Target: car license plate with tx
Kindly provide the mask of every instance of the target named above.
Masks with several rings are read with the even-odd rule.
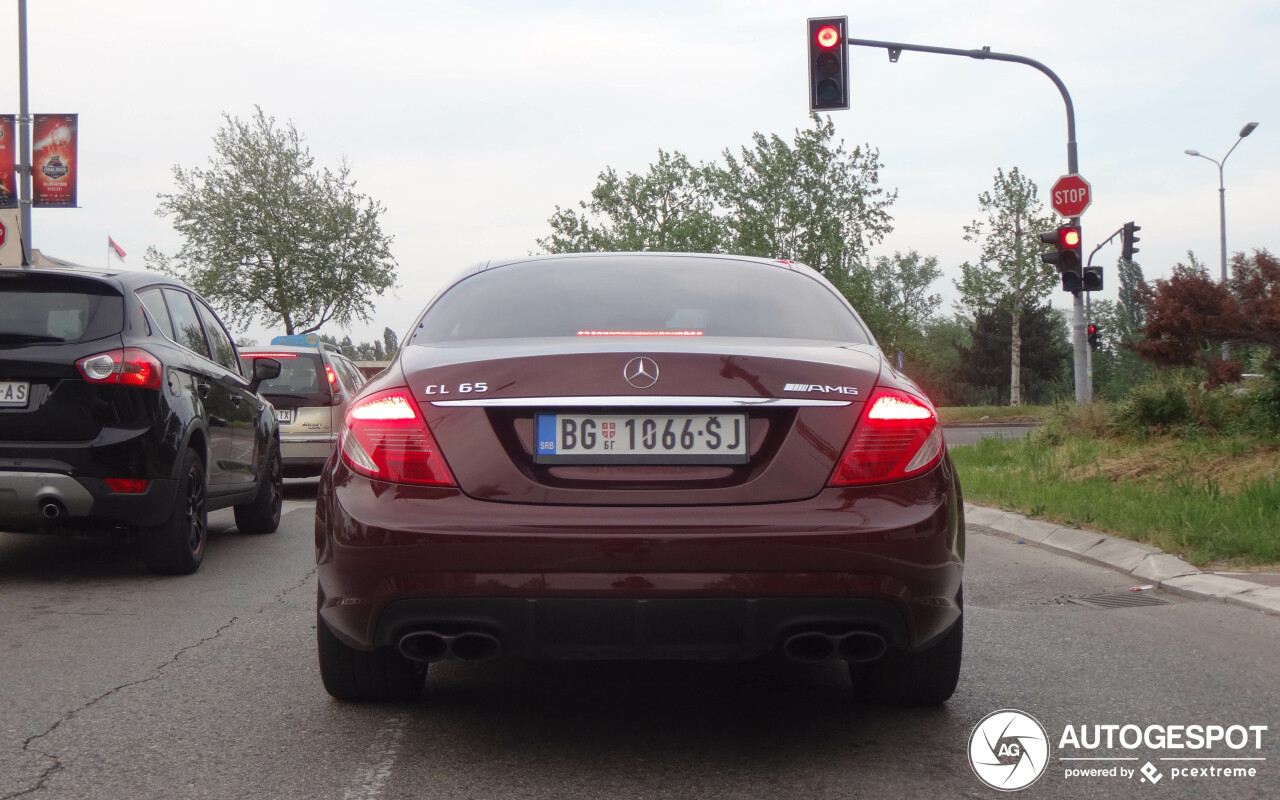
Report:
[[[536,416],[535,462],[549,464],[693,464],[704,465],[745,464],[749,458],[747,414],[739,413],[722,414],[540,414]]]
[[[295,409],[276,409],[276,416],[279,423],[284,424],[291,424],[294,420]]]

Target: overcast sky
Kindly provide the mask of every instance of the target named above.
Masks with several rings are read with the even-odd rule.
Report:
[[[361,190],[385,203],[384,231],[394,235],[400,286],[378,302],[375,320],[348,331],[358,341],[379,338],[384,325],[403,335],[422,305],[448,276],[473,262],[534,252],[555,207],[586,199],[601,168],[643,172],[663,147],[706,162],[747,143],[755,130],[790,137],[807,122],[805,18],[848,14],[853,37],[1022,54],[1048,64],[1068,85],[1076,110],[1080,172],[1092,183],[1095,200],[1083,218],[1086,252],[1130,219],[1142,226],[1139,258],[1148,278],[1165,277],[1189,249],[1218,270],[1218,168],[1182,152],[1190,147],[1221,159],[1246,121],[1261,123],[1226,164],[1228,247],[1280,249],[1280,4],[1272,0],[1197,2],[1170,0],[810,2],[756,1],[364,2],[269,0],[180,3],[169,0],[29,0],[28,25],[31,112],[80,114],[80,209],[35,209],[32,241],[47,254],[90,265],[105,264],[108,233],[128,252],[127,266],[141,270],[148,245],[172,253],[180,243],[168,220],[154,216],[157,193],[173,189],[172,167],[204,165],[223,112],[246,119],[257,103],[270,115],[294,122],[323,166],[346,157]],[[869,143],[882,153],[882,183],[898,190],[893,233],[872,255],[912,249],[940,257],[948,295],[958,265],[978,253],[961,235],[997,168],[1017,167],[1039,184],[1042,198],[1067,165],[1063,102],[1049,79],[1027,66],[909,52],[892,65],[883,49],[851,49],[852,109],[833,113],[839,135],[849,144]],[[0,114],[18,112],[17,1],[0,0]],[[1119,244],[1100,251],[1094,262],[1113,267]],[[1114,269],[1108,269],[1106,297],[1114,297]],[[265,328],[248,334],[265,342]]]

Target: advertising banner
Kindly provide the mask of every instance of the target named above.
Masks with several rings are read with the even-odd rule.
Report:
[[[16,167],[17,157],[17,143],[15,119],[15,115],[0,115],[0,208],[18,208],[18,191]]]
[[[35,114],[34,119],[32,154],[33,174],[33,207],[52,208],[73,208],[77,206],[77,172],[78,114]]]

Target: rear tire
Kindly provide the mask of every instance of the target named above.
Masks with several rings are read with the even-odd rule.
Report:
[[[169,518],[159,525],[142,529],[141,548],[143,560],[152,572],[163,574],[185,575],[195,573],[202,562],[207,542],[207,513],[204,463],[195,451],[188,449],[184,452],[176,497]]]
[[[963,592],[957,598],[962,611],[961,616],[943,638],[927,650],[915,653],[895,649],[891,649],[878,660],[865,664],[850,664],[850,670],[858,700],[879,705],[917,706],[936,705],[946,702],[953,694],[958,684],[963,648]]]
[[[360,702],[375,701],[406,701],[416,699],[421,692],[426,674],[426,665],[419,665],[390,648],[376,648],[370,653],[349,647],[336,637],[317,612],[317,645],[322,682],[327,692],[339,700]]]
[[[283,494],[283,472],[279,444],[273,441],[257,494],[251,502],[233,508],[234,517],[237,527],[242,533],[257,534],[273,533],[278,529],[281,517]]]

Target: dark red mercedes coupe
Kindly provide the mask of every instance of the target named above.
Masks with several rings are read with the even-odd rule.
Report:
[[[914,383],[892,367],[853,308],[822,275],[798,263],[724,255],[613,253],[545,256],[481,264],[460,275],[427,304],[390,367],[365,386],[345,416],[337,450],[322,474],[316,509],[319,662],[326,690],[346,700],[409,699],[419,694],[431,661],[479,661],[505,653],[543,659],[649,659],[744,660],[774,654],[804,662],[847,661],[857,695],[872,703],[927,704],[947,701],[956,686],[962,653],[963,512],[959,487],[934,407]]]

